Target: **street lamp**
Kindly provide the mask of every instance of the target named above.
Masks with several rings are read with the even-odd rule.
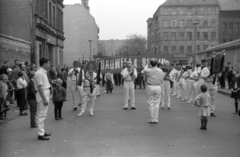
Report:
[[[194,45],[194,56],[193,60],[194,60],[193,66],[195,67],[196,66],[197,54],[197,45],[196,47],[197,43],[197,25],[199,25],[199,22],[197,21],[192,23],[195,27],[195,32]]]
[[[92,59],[91,48],[91,44],[92,40],[89,40],[90,46],[90,62]]]

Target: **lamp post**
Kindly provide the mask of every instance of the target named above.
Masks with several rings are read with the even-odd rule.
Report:
[[[195,27],[195,31],[194,36],[195,34],[194,43],[194,54],[193,61],[194,59],[193,67],[197,66],[196,65],[197,57],[197,45],[196,47],[197,43],[197,25],[200,23],[197,21],[192,23]]]
[[[92,40],[89,40],[90,46],[90,57],[89,58],[91,62],[92,59],[91,48],[91,44]]]

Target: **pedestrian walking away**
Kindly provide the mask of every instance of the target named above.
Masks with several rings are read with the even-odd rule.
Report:
[[[164,80],[163,79],[164,75],[163,71],[159,68],[156,67],[157,63],[157,60],[155,59],[151,59],[150,62],[150,64],[145,67],[143,71],[143,73],[147,78],[147,86],[146,90],[147,102],[149,106],[150,115],[151,119],[147,121],[152,124],[158,123],[159,107],[159,106],[161,99],[161,85],[162,85]]]

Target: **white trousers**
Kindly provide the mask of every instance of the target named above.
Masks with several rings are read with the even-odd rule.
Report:
[[[176,91],[177,83],[175,79],[173,82],[172,93],[177,93],[177,89]]]
[[[166,81],[166,79],[161,86],[161,99],[160,103],[161,107],[164,107],[165,103],[165,96],[166,94],[167,102],[167,107],[170,107],[170,81]]]
[[[100,95],[100,85],[95,85],[96,89],[96,96]]]
[[[131,106],[131,107],[135,107],[135,92],[134,83],[133,81],[129,82],[131,81],[127,82],[129,81],[124,81],[124,107],[127,108],[128,106],[128,101],[130,98]]]
[[[76,82],[72,81],[71,84],[71,90],[73,103],[73,107],[77,107],[78,105],[78,101],[77,100],[79,96],[80,102],[82,105],[83,90],[83,86],[78,86],[77,87]]]
[[[194,80],[186,79],[186,84],[187,90],[188,98],[192,100],[195,99],[196,95],[194,85]]]
[[[178,95],[183,96],[183,98],[187,96],[186,91],[187,93],[186,87],[186,83],[184,78],[181,78],[177,83],[177,91]]]
[[[161,99],[161,86],[154,86],[148,85],[146,89],[147,95],[147,102],[149,106],[149,108],[151,120],[156,121],[158,121],[159,110],[159,106]]]
[[[215,100],[217,92],[217,85],[213,85],[212,83],[205,83],[206,87],[207,85],[208,90],[207,91],[211,98],[210,104],[211,102],[211,108],[210,106],[211,110],[211,113],[214,113],[215,109]]]
[[[44,125],[44,120],[46,119],[48,110],[50,103],[49,105],[50,99],[50,91],[48,88],[47,90],[43,90],[43,91],[48,103],[48,106],[46,106],[44,105],[42,97],[41,97],[39,92],[38,91],[36,95],[37,107],[37,111],[36,120],[38,128],[38,134],[39,136],[43,136],[45,134]]]
[[[81,111],[82,112],[79,112],[83,114],[86,110],[86,108],[89,101],[89,112],[92,113],[93,113],[95,105],[96,89],[97,88],[94,88],[92,94],[90,91],[90,87],[85,87],[87,88],[83,88],[83,97],[82,101],[83,100]]]

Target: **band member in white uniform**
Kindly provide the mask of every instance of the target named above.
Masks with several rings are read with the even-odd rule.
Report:
[[[161,84],[162,95],[161,102],[160,100],[161,109],[164,109],[165,101],[165,95],[167,99],[167,107],[169,111],[170,109],[170,83],[171,79],[169,75],[170,73],[169,61],[165,61],[164,64],[164,69],[166,69],[162,71],[164,71],[164,80],[162,86]]]
[[[80,104],[82,104],[82,94],[83,94],[82,90],[83,90],[82,86],[78,86],[78,79],[80,70],[79,66],[79,62],[78,61],[74,61],[73,64],[73,68],[69,70],[68,75],[70,77],[71,81],[71,90],[73,102],[73,111],[76,111],[77,109],[78,104],[77,100],[78,98],[76,97],[79,97],[80,101]]]
[[[199,64],[197,64],[195,68],[190,77],[190,79],[194,81],[193,84],[194,91],[193,92],[193,98],[195,99],[198,94],[200,94],[200,86],[198,85],[200,85],[199,81],[199,77],[201,72],[201,65]]]
[[[187,67],[183,66],[182,67],[178,74],[177,81],[177,88],[178,94],[177,98],[179,98],[183,97],[182,100],[185,101],[183,100],[187,99],[185,92],[186,94],[186,84],[185,80],[186,74],[185,68]],[[180,65],[181,67],[181,64]]]
[[[192,68],[189,64],[187,67],[185,82],[186,80],[187,89],[188,99],[189,97],[188,103],[191,103],[194,97],[193,98],[194,89],[194,85],[193,87],[194,81],[195,80],[190,79],[191,76],[193,72]]]
[[[170,73],[170,75],[169,73],[171,80],[172,78],[173,83],[172,90],[172,96],[175,96],[177,92],[176,86],[177,88],[176,82],[177,76],[179,71],[174,67],[176,66],[173,66],[173,68]]]
[[[214,77],[210,76],[210,68],[208,67],[208,63],[206,59],[202,59],[202,68],[200,76],[200,85],[205,84],[207,87],[208,88],[207,91],[209,94],[211,98],[211,113],[210,115],[214,117],[216,117],[215,112],[214,114],[215,108],[215,100],[217,92],[217,80],[214,85],[213,82],[213,78]]]
[[[82,79],[83,91],[82,107],[80,113],[79,112],[78,116],[82,116],[85,112],[88,102],[89,100],[89,115],[93,116],[94,115],[93,111],[94,111],[95,104],[96,90],[95,83],[96,85],[97,77],[97,73],[96,73],[92,70],[88,70],[90,71],[86,72],[86,79],[84,75],[82,75]]]
[[[131,109],[133,110],[136,110],[135,103],[135,94],[134,81],[137,77],[137,71],[133,66],[131,61],[129,61],[127,62],[127,66],[122,72],[122,73],[124,80],[124,106],[123,110],[127,110],[128,108],[128,102],[130,96]]]
[[[161,69],[156,67],[157,63],[157,60],[155,59],[151,59],[150,61],[150,65],[145,67],[143,71],[143,73],[147,78],[147,86],[146,90],[147,98],[147,102],[149,106],[150,114],[151,118],[148,122],[152,124],[158,123],[159,107],[159,106],[161,99],[161,85],[163,82],[163,77],[164,75]]]

